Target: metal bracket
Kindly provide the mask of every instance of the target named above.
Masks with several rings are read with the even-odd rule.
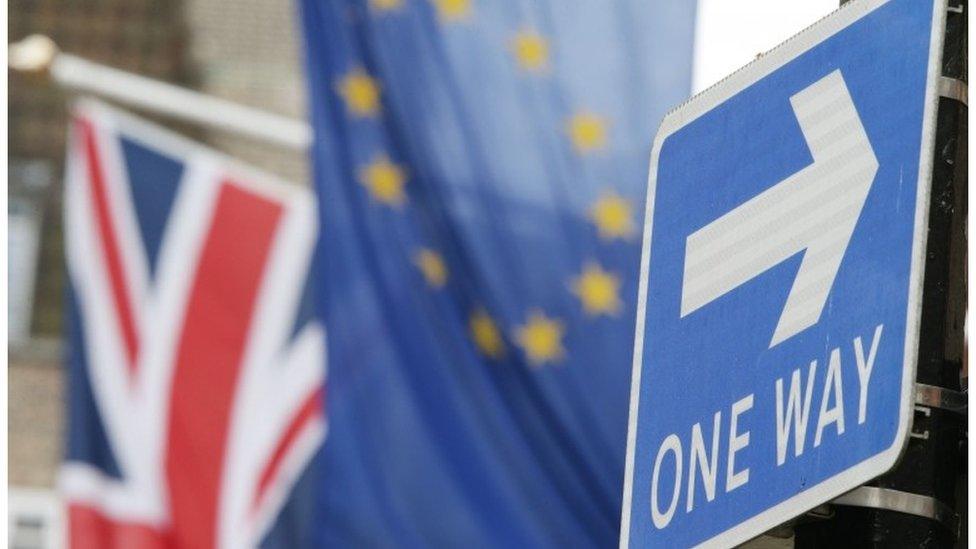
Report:
[[[938,81],[937,88],[940,96],[958,101],[968,108],[968,84],[962,80],[944,76],[940,76]]]
[[[921,432],[917,432],[914,430],[915,426],[914,424],[912,430],[909,434],[910,437],[918,439],[927,440],[929,439],[929,431],[927,430]],[[923,406],[916,405],[914,408],[914,412],[923,414],[927,417],[931,417],[931,408]]]
[[[826,520],[832,518],[835,514],[829,505],[824,504],[814,508],[807,512],[805,516],[813,520]]]
[[[968,411],[968,394],[941,387],[920,383],[915,383],[915,404],[926,407],[940,409],[965,416]]]
[[[928,496],[884,488],[868,486],[861,486],[833,500],[832,504],[848,506],[871,508],[898,512],[918,516],[936,521],[945,526],[958,538],[960,533],[960,519],[958,514],[951,508],[943,502]]]

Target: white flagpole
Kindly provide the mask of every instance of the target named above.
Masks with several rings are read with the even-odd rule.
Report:
[[[101,96],[125,105],[182,120],[274,143],[290,149],[306,150],[311,142],[311,127],[303,121],[292,119],[103,65],[72,55],[60,52],[52,41],[45,36],[33,35],[9,47],[8,65],[14,69],[26,72],[47,72],[54,81],[67,89]]]

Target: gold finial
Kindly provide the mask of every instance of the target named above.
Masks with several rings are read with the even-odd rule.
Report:
[[[8,67],[18,71],[30,73],[47,73],[59,51],[57,46],[49,37],[35,33],[18,42],[8,46]]]

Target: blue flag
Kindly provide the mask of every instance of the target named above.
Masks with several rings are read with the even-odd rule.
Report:
[[[494,546],[609,546],[618,539],[643,209],[651,139],[664,112],[686,98],[690,88],[694,3],[660,0],[493,2],[473,0],[302,0],[314,128],[314,179],[321,206],[321,303],[329,331],[326,406],[329,431],[322,457],[322,543],[340,546],[440,546],[464,542]]]

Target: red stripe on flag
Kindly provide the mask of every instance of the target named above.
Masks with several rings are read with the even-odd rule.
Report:
[[[211,226],[201,254],[188,304],[176,362],[172,388],[166,469],[170,498],[173,539],[178,547],[214,547],[216,543],[219,500],[229,419],[237,387],[238,376],[257,295],[274,234],[282,213],[281,205],[225,182],[220,189]]]
[[[135,372],[139,346],[133,311],[132,299],[129,294],[122,265],[121,255],[116,232],[109,206],[109,200],[94,126],[90,121],[80,118],[76,120],[82,138],[87,164],[93,204],[98,231],[105,257],[117,319],[120,325],[130,375]]]
[[[83,504],[69,503],[68,508],[68,546],[74,549],[161,549],[168,546],[166,537],[163,533],[144,524],[116,521],[108,518],[99,511]]]
[[[263,469],[253,503],[252,509],[256,509],[263,499],[271,482],[277,475],[286,454],[304,428],[318,417],[322,412],[323,406],[324,388],[319,388],[307,398],[305,402],[293,417],[287,429],[279,441],[271,457]]]

